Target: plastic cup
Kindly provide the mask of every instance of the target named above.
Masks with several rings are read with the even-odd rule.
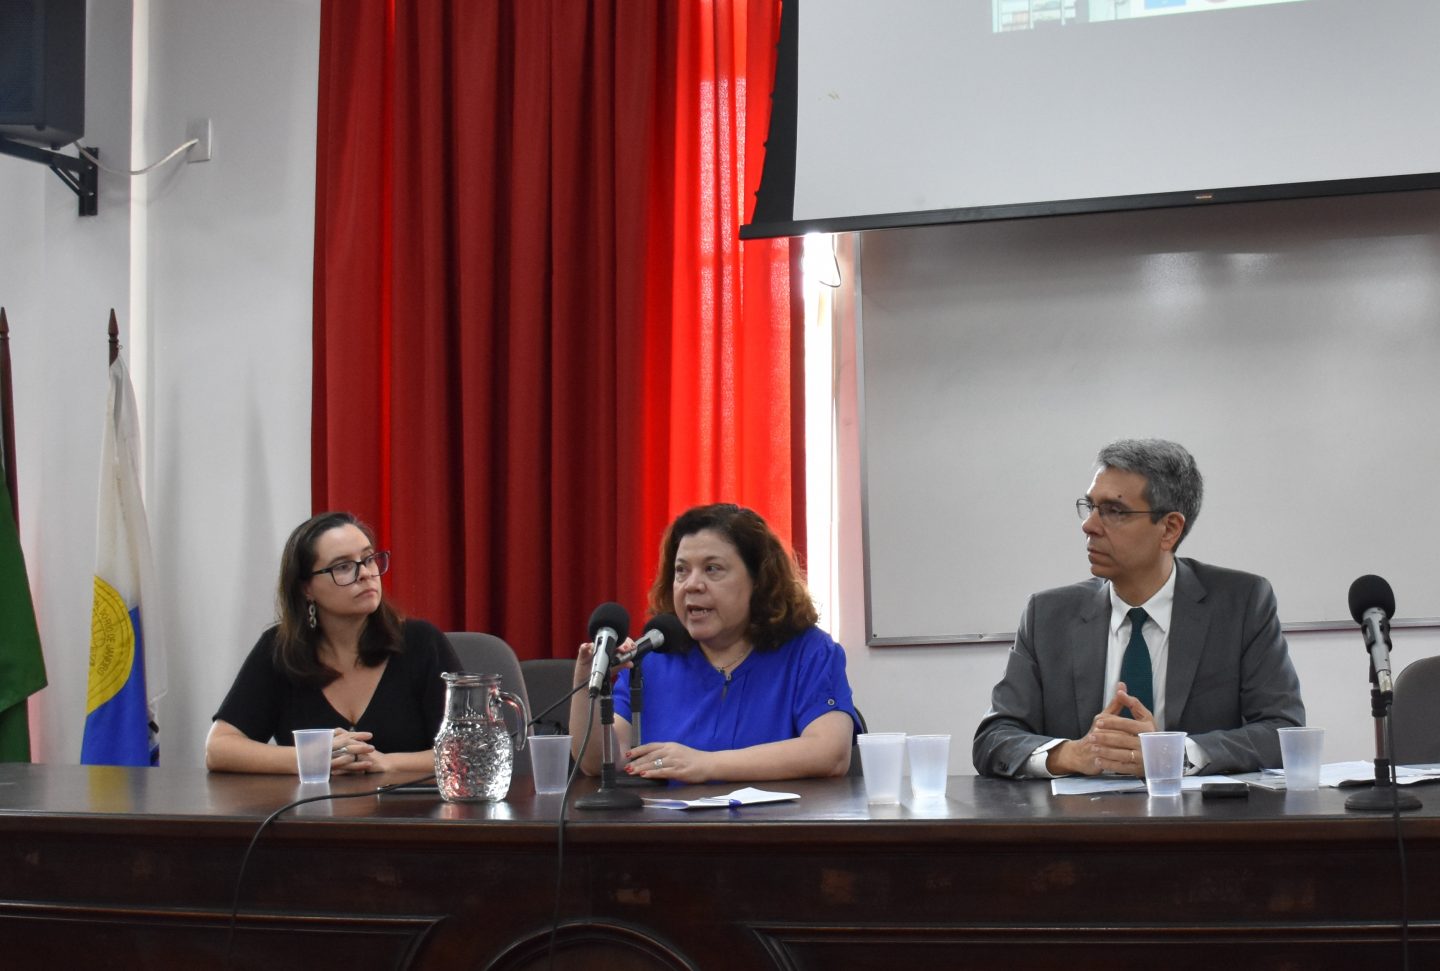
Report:
[[[906,737],[904,733],[869,733],[858,735],[856,739],[860,749],[864,783],[869,803],[899,804],[904,761]]]
[[[329,781],[332,758],[332,741],[334,734],[332,729],[324,729],[293,730],[298,773],[301,783],[324,783]]]
[[[1178,797],[1181,792],[1181,781],[1183,774],[1186,732],[1178,731],[1161,732],[1143,732],[1139,735],[1148,792],[1151,797]]]
[[[1318,789],[1324,737],[1324,729],[1316,727],[1291,727],[1278,729],[1287,791],[1312,791]]]
[[[571,735],[535,735],[528,739],[534,786],[537,794],[558,793],[565,791],[568,776]]]
[[[948,756],[951,737],[948,733],[932,735],[908,735],[905,742],[910,768],[910,783],[913,796],[918,799],[927,798],[943,798],[946,793],[948,770]]]

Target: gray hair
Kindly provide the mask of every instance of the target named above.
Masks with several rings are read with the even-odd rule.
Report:
[[[1111,468],[1142,475],[1146,480],[1143,497],[1153,511],[1152,522],[1157,522],[1167,512],[1176,511],[1184,516],[1185,522],[1176,548],[1189,532],[1199,513],[1203,495],[1203,479],[1192,455],[1181,444],[1159,439],[1124,439],[1112,443],[1101,449],[1096,458],[1096,468]]]

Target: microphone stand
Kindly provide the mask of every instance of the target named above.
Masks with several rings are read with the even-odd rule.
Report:
[[[639,794],[618,788],[614,754],[613,728],[614,724],[614,712],[610,678],[606,677],[603,682],[600,697],[600,722],[602,733],[602,764],[600,789],[577,799],[573,804],[576,809],[596,810],[619,809],[639,809],[643,804]]]
[[[642,667],[643,658],[632,663],[630,677],[631,723],[635,746],[643,742],[642,724],[644,687]],[[621,787],[650,787],[667,785],[667,780],[646,778],[642,776],[632,776],[627,774],[617,777],[617,785]]]
[[[1381,690],[1373,657],[1370,666],[1371,696],[1371,713],[1375,720],[1376,756],[1374,762],[1375,780],[1372,788],[1356,792],[1346,799],[1345,806],[1346,810],[1396,812],[1419,810],[1423,804],[1414,794],[1401,792],[1391,778],[1391,763],[1387,733],[1389,713],[1393,692]]]

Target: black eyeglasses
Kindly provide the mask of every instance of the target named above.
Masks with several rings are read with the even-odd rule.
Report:
[[[1116,526],[1124,523],[1129,516],[1142,514],[1151,515],[1166,515],[1170,510],[1132,510],[1117,502],[1111,501],[1096,503],[1087,497],[1082,497],[1075,502],[1076,512],[1082,521],[1087,520],[1092,512],[1098,511],[1101,522],[1108,526]]]
[[[336,585],[341,586],[351,585],[358,581],[362,569],[373,569],[377,577],[387,572],[390,558],[390,551],[381,551],[372,553],[358,561],[347,560],[333,565],[324,569],[313,571],[311,577],[328,573]]]

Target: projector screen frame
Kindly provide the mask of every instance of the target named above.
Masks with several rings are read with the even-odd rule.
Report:
[[[1180,191],[911,211],[900,211],[815,219],[794,219],[799,81],[799,24],[801,0],[785,0],[783,5],[765,159],[750,221],[740,226],[740,240],[801,236],[811,233],[833,233],[1121,211],[1219,205],[1235,203],[1355,195],[1440,188],[1440,171],[1381,175],[1341,179],[1223,187],[1197,187]]]

